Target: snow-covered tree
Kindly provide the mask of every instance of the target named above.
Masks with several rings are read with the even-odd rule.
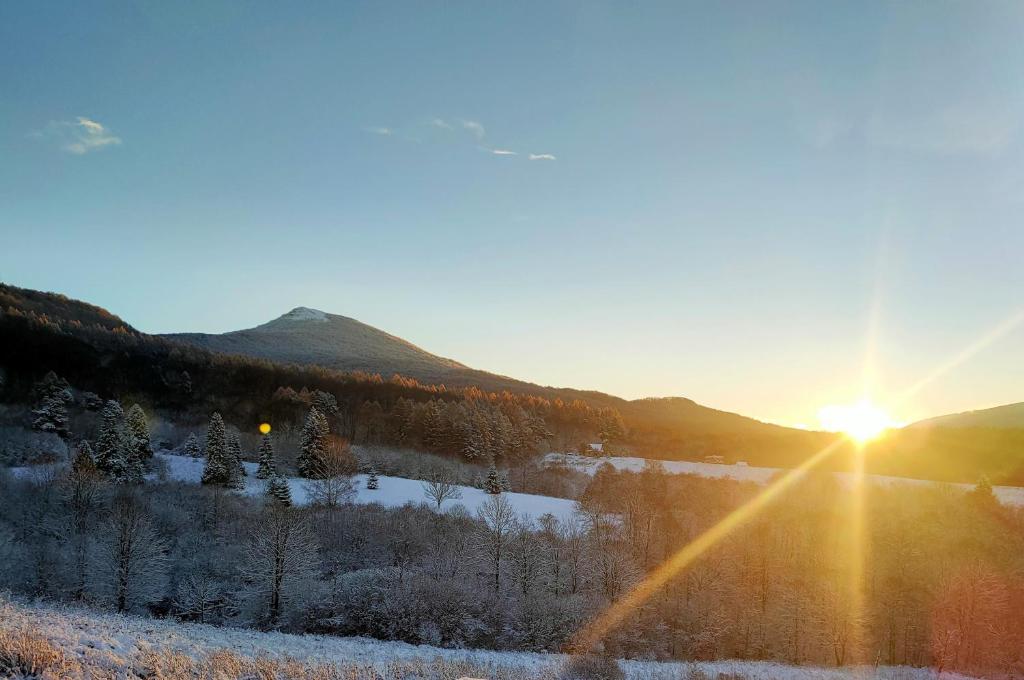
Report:
[[[331,507],[336,507],[349,499],[355,491],[353,476],[358,470],[358,464],[346,440],[339,438],[333,438],[328,443],[317,471],[317,477],[306,484],[310,499],[316,504]]]
[[[449,499],[454,500],[462,497],[461,491],[450,473],[444,471],[435,471],[427,481],[422,483],[425,495],[435,503],[438,510],[440,510],[444,501]]]
[[[105,585],[118,612],[123,612],[133,603],[145,604],[160,596],[162,583],[167,567],[167,544],[161,537],[141,501],[132,492],[115,498],[103,537],[101,555],[105,569]]]
[[[259,457],[256,475],[257,479],[269,479],[277,474],[276,464],[273,445],[270,435],[267,434],[263,436],[259,449]]]
[[[286,507],[291,506],[292,502],[290,488],[286,479],[276,473],[268,479],[266,487],[266,494],[272,501]]]
[[[501,477],[496,467],[493,459],[492,459],[486,476],[483,483],[483,489],[486,493],[494,495],[501,494],[504,489],[502,483]]]
[[[125,418],[126,433],[129,437],[133,456],[141,463],[153,457],[153,453],[150,434],[145,413],[140,405],[136,403],[127,411]]]
[[[131,455],[128,438],[125,433],[124,422],[124,413],[119,403],[115,400],[109,400],[104,407],[102,414],[102,422],[95,448],[95,460],[97,469],[115,482],[122,483],[133,480],[136,472],[131,463]]]
[[[202,456],[202,449],[194,432],[191,432],[183,445],[183,451],[185,455],[194,458],[198,458]]]
[[[256,597],[262,601],[266,613],[263,617],[271,628],[278,625],[282,614],[292,599],[301,596],[300,584],[314,574],[319,563],[317,538],[305,517],[297,511],[277,505],[271,505],[250,534],[243,571],[246,577],[254,585]]]
[[[312,402],[312,406],[326,416],[332,415],[338,412],[339,409],[336,398],[333,394],[325,392],[317,389],[313,394]]]
[[[233,488],[242,488],[244,484],[243,478],[246,474],[242,461],[241,446],[239,436],[236,431],[227,435],[226,442],[226,459],[230,474],[229,486]]]
[[[202,477],[202,484],[226,486],[231,482],[231,470],[228,457],[227,444],[224,421],[219,413],[215,412],[212,416],[207,430],[205,446],[206,462]]]
[[[371,465],[368,474],[366,485],[366,490],[376,490],[379,488],[379,484],[378,473],[375,465]]]
[[[32,412],[33,421],[32,425],[33,429],[45,432],[55,433],[63,439],[67,439],[69,432],[68,423],[67,404],[73,400],[69,384],[51,371],[33,388],[36,396],[36,405]]]
[[[311,479],[319,478],[325,474],[325,459],[327,448],[327,440],[329,433],[329,426],[325,417],[319,410],[314,407],[310,410],[300,435],[299,453],[296,461],[299,473],[303,477]]]

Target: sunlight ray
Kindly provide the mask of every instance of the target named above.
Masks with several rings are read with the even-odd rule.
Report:
[[[772,483],[753,498],[735,510],[681,549],[630,590],[626,595],[615,602],[577,635],[574,646],[581,650],[588,650],[623,619],[631,611],[641,605],[663,586],[667,581],[717,543],[729,535],[754,516],[780,494],[798,481],[807,473],[826,459],[846,442],[845,438],[837,436],[834,441]]]

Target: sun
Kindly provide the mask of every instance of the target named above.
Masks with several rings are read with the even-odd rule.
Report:
[[[865,443],[879,437],[885,430],[898,426],[885,411],[865,397],[852,404],[840,405],[829,405],[821,408],[817,414],[822,428],[829,431],[842,432],[858,443]]]

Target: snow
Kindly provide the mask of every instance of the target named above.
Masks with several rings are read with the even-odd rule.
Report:
[[[297,307],[281,317],[282,320],[297,321],[327,321],[327,314],[322,311],[305,307]]]
[[[374,668],[381,678],[394,679],[395,662],[466,662],[484,677],[556,678],[566,656],[555,654],[441,648],[360,638],[349,638],[315,635],[299,635],[220,627],[99,612],[66,605],[24,602],[0,596],[0,626],[30,629],[92,666],[108,669],[111,677],[121,676],[140,652],[172,650],[198,659],[210,651],[226,649],[250,658],[262,653],[278,659],[289,658],[305,662],[322,662]],[[906,667],[848,668],[793,667],[771,662],[728,661],[710,662],[674,662],[620,661],[628,680],[675,680],[688,677],[691,671],[701,671],[712,678],[724,673],[749,680],[858,680],[877,677],[893,680],[933,680],[932,670]],[[963,680],[963,676],[946,672],[946,680]]]
[[[661,464],[669,474],[690,474],[707,478],[725,478],[765,485],[777,475],[788,471],[782,468],[758,467],[746,465],[731,465],[685,461],[672,461],[650,460]],[[608,463],[618,470],[641,472],[649,459],[634,457],[586,457],[570,453],[550,453],[543,459],[546,465],[563,465],[593,476],[602,464]],[[864,477],[870,483],[889,486],[940,486],[944,483],[928,480],[869,474]],[[997,499],[1006,506],[1024,506],[1024,487],[1004,486],[994,486],[993,491]],[[852,473],[836,472],[835,477],[847,487],[852,486],[855,477]],[[949,483],[949,487],[965,491],[971,490],[975,485],[963,483]]]
[[[433,507],[437,507],[426,498],[422,481],[413,479],[378,475],[379,487],[376,491],[366,489],[366,475],[356,475],[354,479],[357,487],[354,502],[363,504],[378,503],[386,507],[400,507],[410,503],[428,503]],[[546,514],[552,514],[562,522],[571,519],[575,512],[575,500],[521,493],[505,492],[504,496],[518,515],[537,519]],[[159,453],[155,457],[167,463],[168,480],[197,483],[201,480],[205,459]],[[441,510],[446,511],[459,504],[472,514],[487,501],[489,495],[475,487],[459,486],[462,498],[444,500]],[[248,474],[243,492],[248,495],[256,496],[264,494],[265,481],[256,478],[257,463],[244,462]],[[308,480],[292,477],[286,479],[290,488],[293,503],[300,505],[309,504]]]

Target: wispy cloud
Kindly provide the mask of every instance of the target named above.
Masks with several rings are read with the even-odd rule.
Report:
[[[531,153],[528,157],[531,161],[543,160],[544,161],[553,161],[558,159],[555,155],[546,153],[539,154],[535,154]]]
[[[448,130],[452,130],[453,126],[449,123],[442,119],[438,118],[435,118],[430,121],[430,125],[438,128]]]
[[[479,122],[472,120],[464,120],[466,119],[460,121],[463,128],[470,132],[479,139],[483,139],[485,137],[486,133],[484,126]]]
[[[364,129],[370,133],[382,136],[390,136],[394,134],[394,130],[388,127],[378,126],[373,127],[368,127]]]
[[[85,117],[77,117],[75,121],[52,121],[42,130],[34,132],[30,136],[42,139],[54,141],[64,151],[77,155],[82,155],[108,147],[121,144],[122,140],[111,132],[108,128],[96,121]]]
[[[989,109],[970,106],[956,106],[935,111],[925,115],[895,115],[887,113],[877,113],[870,117],[866,124],[865,135],[868,142],[879,147],[918,152],[942,154],[998,155],[1011,145],[1019,130],[1019,118],[1010,111]]]
[[[494,155],[503,156],[514,156],[519,155],[518,152],[512,150],[497,148],[493,149],[485,149]]]

